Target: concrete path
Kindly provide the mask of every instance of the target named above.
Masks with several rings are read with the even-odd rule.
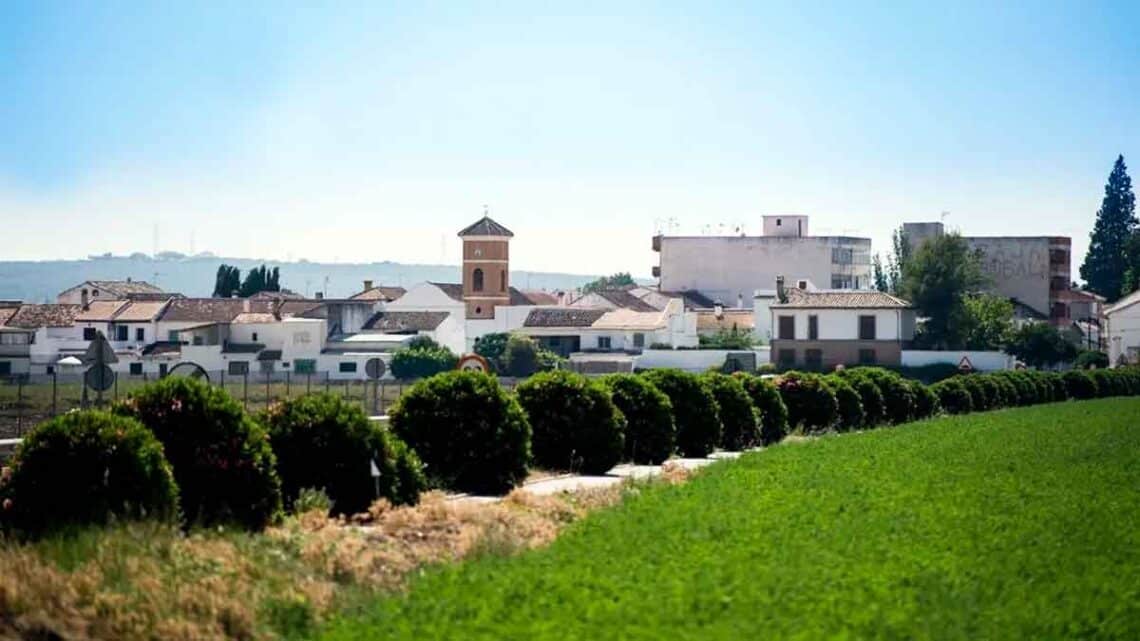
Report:
[[[538,496],[545,496],[588,489],[609,487],[620,483],[628,479],[642,480],[659,476],[662,472],[662,465],[653,465],[621,464],[610,470],[606,475],[596,476],[565,474],[531,480],[522,485],[523,490]],[[670,459],[667,464],[678,465],[687,470],[696,470],[723,460],[730,460],[740,457],[742,452],[714,452],[707,458],[682,458]],[[459,494],[452,496],[450,500],[477,503],[485,503],[499,501],[500,497]]]

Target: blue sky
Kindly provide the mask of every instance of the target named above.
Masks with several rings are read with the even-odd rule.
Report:
[[[536,3],[340,5],[334,9],[288,8],[282,3],[158,3],[147,9],[128,3],[15,2],[0,8],[0,217],[20,238],[2,250],[8,260],[151,250],[157,224],[160,249],[271,258],[354,261],[458,262],[457,230],[479,216],[483,205],[516,233],[512,263],[518,268],[593,273],[626,270],[645,276],[656,259],[648,240],[662,220],[675,219],[681,233],[737,224],[757,233],[762,213],[810,214],[812,232],[868,235],[884,251],[891,229],[905,220],[945,219],[968,234],[1071,235],[1080,256],[1115,155],[1140,165],[1140,4],[977,3],[793,6],[724,3],[652,4],[587,3],[541,8]]]

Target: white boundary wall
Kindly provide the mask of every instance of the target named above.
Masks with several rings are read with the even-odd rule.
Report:
[[[957,366],[963,357],[967,357],[975,369],[981,371],[990,371],[1012,369],[1015,361],[1014,357],[999,351],[946,351],[924,350],[901,350],[901,366],[918,367],[926,365],[946,363]]]
[[[682,350],[659,350],[647,349],[634,358],[634,367],[646,369],[655,368],[676,368],[688,371],[698,372],[706,370],[710,367],[722,365],[729,353],[752,351],[756,353],[756,360],[757,366],[768,364],[770,360],[769,347],[761,347],[750,350],[708,350],[704,349]]]

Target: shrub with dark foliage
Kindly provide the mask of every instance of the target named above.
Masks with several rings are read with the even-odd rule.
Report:
[[[848,382],[860,396],[861,401],[864,412],[864,424],[868,427],[873,427],[881,424],[886,420],[885,411],[885,402],[881,391],[874,381],[867,377],[857,376],[843,376],[842,378]]]
[[[938,397],[939,405],[947,414],[965,414],[971,412],[973,407],[973,396],[963,381],[971,377],[958,376],[943,380],[930,386],[930,390]]]
[[[359,403],[349,402],[339,395],[322,393],[302,396],[274,406],[263,416],[277,460],[277,470],[282,482],[283,497],[287,505],[292,505],[302,489],[322,489],[331,500],[333,513],[352,514],[366,510],[375,498],[384,498],[395,504],[415,503],[426,485],[419,459],[394,436],[368,418]],[[379,470],[379,496],[376,496],[377,482],[370,473],[373,462]],[[402,465],[403,475],[398,470]]]
[[[1044,378],[1051,387],[1053,400],[1057,402],[1068,400],[1068,395],[1067,388],[1061,375],[1057,372],[1047,372],[1043,374]]]
[[[1000,390],[981,374],[969,374],[955,378],[969,394],[971,402],[971,411],[984,411],[997,407],[1001,400],[995,397],[1000,395]]]
[[[722,429],[718,406],[712,393],[697,375],[674,369],[652,369],[641,374],[669,398],[673,407],[674,419],[677,432],[676,439],[678,452],[687,457],[706,457],[720,441]]]
[[[866,417],[860,394],[847,380],[839,376],[833,374],[825,377],[827,383],[835,395],[838,411],[838,419],[836,426],[838,431],[848,431],[860,428],[865,424]]]
[[[821,375],[791,371],[784,374],[776,379],[776,383],[789,413],[789,424],[791,428],[802,427],[805,432],[814,432],[829,429],[838,418],[838,405],[834,392],[827,386]]]
[[[914,380],[907,380],[906,383],[910,388],[914,399],[913,412],[913,417],[916,421],[931,417],[939,411],[939,404],[937,395],[921,382]]]
[[[588,474],[604,474],[621,460],[624,447],[625,418],[613,403],[609,392],[600,385],[579,374],[563,370],[534,374],[516,388],[517,397],[528,418],[532,432],[532,453],[534,462],[539,466],[548,469],[581,471]]]
[[[844,370],[845,375],[849,376],[866,377],[877,385],[884,399],[884,417],[890,424],[898,424],[908,422],[913,415],[915,402],[914,395],[910,387],[902,377],[885,369],[873,367],[859,367]]]
[[[675,450],[676,430],[674,423],[672,405],[668,397],[647,380],[642,377],[631,374],[613,374],[600,379],[610,392],[614,405],[622,412],[626,419],[624,459],[641,464],[660,464],[670,457]]]
[[[179,488],[181,508],[187,524],[196,525],[235,523],[254,530],[261,529],[279,517],[281,512],[281,493],[275,459],[265,429],[243,411],[242,406],[225,391],[196,380],[182,377],[169,377],[140,388],[114,407],[115,413],[139,419],[161,442]]]
[[[993,405],[994,408],[1016,407],[1020,401],[1020,394],[1018,389],[1013,382],[1006,378],[992,374],[983,374],[984,381],[991,389],[996,400]]]
[[[175,521],[178,515],[178,490],[169,464],[164,457],[161,444],[152,433],[136,420],[99,411],[85,411],[65,414],[37,426],[24,437],[11,464],[10,477],[0,481],[0,523],[22,536],[35,537],[72,526],[103,525],[113,520],[152,519],[162,521]]]
[[[393,355],[391,361],[391,372],[395,378],[403,380],[410,380],[428,377],[436,374],[454,369],[459,359],[449,349],[435,345],[433,341],[428,342],[424,341],[414,342],[422,337],[416,337],[409,345],[397,350]]]
[[[1061,375],[1066,386],[1067,392],[1069,397],[1075,399],[1088,399],[1095,398],[1099,395],[1098,382],[1091,376],[1090,371],[1082,370],[1070,370]]]
[[[516,399],[505,391],[493,376],[478,372],[451,371],[420,381],[400,397],[389,413],[392,432],[413,449],[423,462],[425,474],[432,485],[457,491],[484,494],[504,494],[525,479],[530,458],[531,430],[524,412]]]
[[[1006,371],[1000,371],[989,374],[999,379],[1005,380],[1012,384],[1016,391],[1016,399],[1013,405],[1024,406],[1032,405],[1039,402],[1038,397],[1038,390],[1035,384],[1030,380],[1028,376],[1020,372]]]
[[[750,397],[738,379],[721,373],[706,373],[703,378],[716,399],[723,430],[720,444],[723,449],[731,451],[739,451],[756,446],[759,442],[759,413],[753,405]]]
[[[1117,377],[1112,374],[1109,370],[1088,370],[1088,374],[1096,382],[1097,388],[1097,397],[1109,397],[1118,395],[1120,392],[1120,388]]]
[[[788,430],[788,411],[778,390],[771,380],[743,372],[738,372],[733,374],[742,384],[760,415],[760,443],[766,446],[776,443],[783,439]]]

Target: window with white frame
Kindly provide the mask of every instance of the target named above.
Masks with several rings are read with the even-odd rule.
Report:
[[[605,350],[611,349],[612,344],[611,337],[607,336],[597,336],[597,345],[598,349]]]

